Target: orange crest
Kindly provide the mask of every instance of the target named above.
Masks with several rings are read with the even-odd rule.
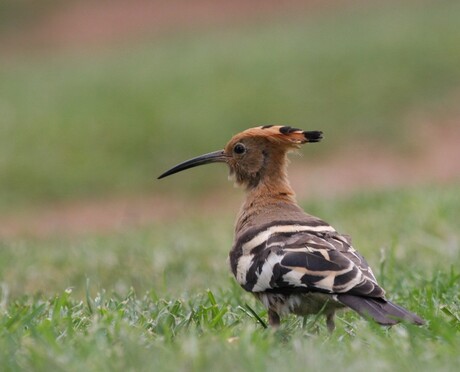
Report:
[[[264,137],[270,140],[273,140],[277,142],[292,146],[303,144],[309,142],[319,142],[322,138],[322,131],[306,131],[288,126],[271,125],[262,126],[248,129],[235,136],[239,139],[247,137]]]

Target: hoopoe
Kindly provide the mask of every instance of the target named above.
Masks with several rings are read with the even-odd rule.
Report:
[[[179,164],[162,174],[159,179],[196,166],[217,162],[226,163],[237,184],[245,186],[247,194],[236,221],[234,243],[229,255],[231,270],[239,284],[247,291],[251,292],[267,307],[269,324],[274,327],[280,326],[280,316],[290,313],[304,316],[321,312],[325,315],[327,328],[332,332],[335,327],[334,318],[336,310],[349,307],[364,317],[370,318],[382,325],[394,325],[402,320],[419,325],[425,324],[423,319],[386,299],[384,290],[380,287],[368,263],[353,247],[349,237],[338,232],[326,222],[303,211],[297,204],[294,193],[287,178],[287,153],[303,144],[319,142],[322,138],[322,131],[305,131],[287,126],[277,126],[267,125],[246,130],[234,136],[227,144],[224,149],[199,156]]]

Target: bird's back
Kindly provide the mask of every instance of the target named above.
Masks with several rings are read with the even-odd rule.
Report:
[[[375,297],[384,297],[384,291],[378,285],[374,275],[366,261],[352,246],[349,237],[340,234],[331,226],[319,218],[306,214],[298,207],[285,206],[279,213],[272,213],[277,217],[270,221],[263,215],[269,215],[270,209],[265,213],[261,213],[252,219],[252,223],[237,233],[230,257],[231,268],[240,285],[250,292],[295,293],[316,291],[326,293],[342,293],[346,292]]]
[[[243,227],[237,232],[230,256],[231,269],[239,284],[246,290],[255,294],[269,309],[269,318],[274,326],[279,324],[279,315],[291,312],[301,315],[306,315],[323,311],[327,317],[327,325],[330,330],[334,329],[334,313],[337,308],[346,306],[365,316],[371,317],[380,324],[389,325],[395,324],[402,319],[418,324],[425,323],[420,317],[386,300],[384,291],[378,284],[373,272],[364,258],[354,248],[349,237],[339,233],[325,221],[305,213],[296,205],[282,204],[267,206],[266,212],[262,211],[252,216],[241,214],[238,226]],[[241,218],[245,218],[246,224],[242,223]],[[277,216],[271,220],[270,215]]]

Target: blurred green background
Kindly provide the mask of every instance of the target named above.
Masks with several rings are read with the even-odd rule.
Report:
[[[425,115],[447,117],[457,113],[460,78],[460,3],[456,1],[434,1],[388,2],[337,2],[337,6],[306,6],[299,2],[286,9],[266,11],[257,8],[238,18],[238,12],[227,22],[205,22],[213,14],[183,25],[179,14],[193,10],[193,4],[177,1],[176,16],[169,21],[178,24],[154,33],[155,22],[135,36],[106,41],[98,39],[88,47],[83,31],[92,17],[68,23],[68,28],[75,27],[74,38],[53,41],[65,27],[66,7],[88,6],[90,16],[91,2],[79,1],[56,2],[50,0],[39,6],[33,1],[2,1],[0,39],[4,46],[0,64],[0,209],[4,211],[52,202],[144,193],[193,192],[209,191],[226,182],[225,171],[197,170],[198,176],[185,178],[187,182],[156,183],[155,177],[170,166],[189,157],[221,148],[232,135],[248,127],[272,123],[281,123],[308,129],[319,129],[325,132],[326,140],[314,150],[314,160],[339,153],[342,148],[367,141],[404,156],[414,141],[417,125],[407,119],[420,111]],[[40,33],[44,23],[50,30]]]

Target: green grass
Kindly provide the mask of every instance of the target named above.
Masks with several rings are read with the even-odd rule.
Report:
[[[368,322],[349,312],[340,315],[334,335],[328,335],[323,319],[287,317],[278,332],[262,327],[267,318],[263,307],[237,285],[229,273],[226,257],[231,244],[232,217],[223,215],[204,221],[177,220],[172,226],[155,225],[141,230],[126,231],[111,235],[74,238],[25,239],[3,242],[0,251],[0,362],[3,370],[153,370],[280,370],[427,370],[455,371],[458,367],[460,342],[460,253],[458,223],[460,216],[460,197],[456,186],[391,191],[317,203],[304,203],[307,210],[322,217],[353,237],[355,245],[368,259],[392,300],[418,313],[429,322],[425,327],[402,325],[387,329]]]
[[[331,10],[311,16],[299,16],[274,22],[184,35],[179,34],[153,42],[145,42],[123,49],[90,54],[48,55],[18,58],[0,63],[0,208],[10,208],[56,200],[151,190],[153,178],[177,161],[222,147],[231,135],[250,126],[271,123],[283,123],[308,129],[323,129],[327,139],[316,151],[325,153],[338,146],[362,139],[370,139],[386,146],[403,146],[409,136],[404,127],[406,116],[422,107],[425,112],[443,107],[442,101],[460,86],[460,35],[458,28],[460,5],[457,1],[428,2],[366,7],[361,6],[335,12]],[[201,177],[193,177],[185,189],[200,190],[205,188]],[[206,185],[215,186],[219,177],[207,176]]]
[[[211,291],[185,299],[161,299],[152,294],[138,297],[132,292],[123,297],[99,295],[86,301],[76,300],[67,290],[49,299],[22,298],[8,306],[7,315],[1,318],[0,354],[3,370],[26,369],[45,370],[143,370],[169,371],[174,370],[221,370],[225,371],[276,370],[287,368],[291,370],[327,370],[335,369],[368,371],[371,364],[373,370],[454,370],[460,361],[459,354],[460,308],[458,302],[458,286],[459,274],[451,273],[446,275],[437,274],[419,283],[424,289],[411,292],[413,298],[404,302],[413,308],[420,309],[430,325],[422,328],[406,325],[387,330],[348,314],[340,316],[338,330],[330,336],[321,322],[311,318],[306,322],[290,317],[277,332],[264,328],[246,307],[234,303],[239,299],[235,291],[226,291],[215,296]]]

